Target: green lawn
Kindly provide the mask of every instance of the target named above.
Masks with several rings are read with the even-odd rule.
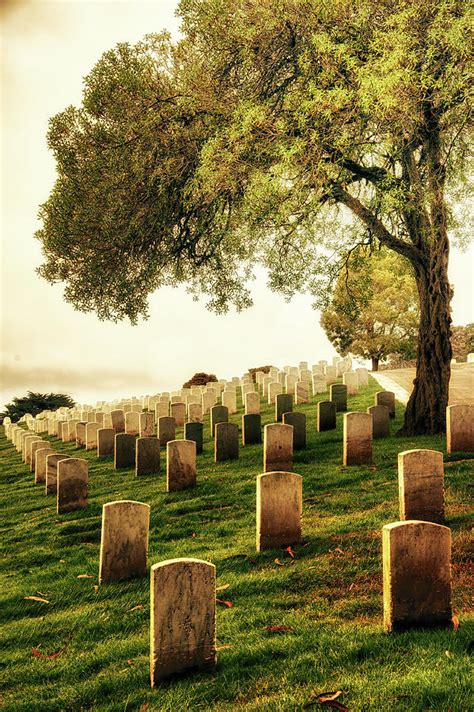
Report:
[[[386,636],[382,624],[381,527],[398,519],[397,452],[422,447],[445,450],[445,437],[391,438],[374,442],[374,467],[342,467],[342,414],[338,414],[338,431],[316,434],[314,397],[310,404],[298,407],[308,416],[308,446],[295,455],[294,471],[303,476],[303,545],[296,547],[294,560],[284,549],[255,554],[255,479],[262,467],[262,445],[241,447],[239,461],[215,464],[207,417],[203,455],[198,456],[198,487],[170,495],[165,492],[165,460],[161,475],[136,478],[132,470],[114,471],[111,460],[98,461],[93,454],[49,438],[57,449],[89,460],[89,509],[57,516],[54,498],[46,496],[0,429],[2,519],[2,645],[3,709],[28,712],[62,710],[286,710],[319,709],[318,694],[340,690],[338,701],[352,712],[369,710],[467,712],[474,709],[470,660],[474,647],[469,534],[474,462],[447,456],[445,475],[447,521],[453,532],[453,604],[460,623],[458,630],[421,630]],[[232,608],[217,604],[218,668],[214,674],[199,673],[182,677],[152,691],[149,685],[149,582],[147,578],[97,587],[102,504],[115,499],[133,499],[151,504],[149,564],[175,557],[198,557],[216,564],[218,597],[232,602]],[[379,386],[372,380],[368,389],[349,400],[349,410],[366,410]],[[263,423],[273,422],[273,409],[264,406]],[[401,405],[391,431],[401,426]],[[45,598],[49,604],[25,599],[26,595]],[[33,655],[34,648],[44,656],[61,653],[52,659]],[[271,631],[271,626],[284,626],[285,630]]]

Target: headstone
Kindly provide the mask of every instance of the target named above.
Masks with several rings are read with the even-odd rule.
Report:
[[[149,529],[150,506],[144,503],[126,500],[103,504],[99,570],[99,584],[109,583],[136,577],[146,576],[147,568]]]
[[[230,390],[223,392],[221,398],[222,402],[222,406],[227,407],[229,414],[235,414],[237,411],[237,402],[236,393]]]
[[[196,482],[196,442],[189,440],[175,440],[167,442],[167,492],[177,491],[195,486]]]
[[[97,411],[95,414],[95,421],[98,425],[100,429],[101,428],[105,427],[104,424],[105,413],[101,411]]]
[[[184,439],[187,440],[194,441],[196,444],[196,454],[202,454],[203,450],[203,434],[204,426],[202,422],[187,422],[184,426]]]
[[[160,417],[168,417],[169,415],[169,402],[167,401],[159,401],[155,406],[155,419],[157,422]]]
[[[360,388],[364,388],[368,387],[368,369],[360,367],[361,368],[356,368],[355,373],[357,374],[358,380],[358,384]]]
[[[259,393],[255,392],[250,392],[245,395],[245,414],[260,414],[260,398]]]
[[[162,447],[166,447],[166,444],[170,441],[176,439],[176,423],[174,417],[163,416],[158,419],[157,428],[157,432],[158,438]]]
[[[185,403],[181,402],[171,403],[170,409],[170,413],[171,417],[175,419],[176,425],[178,427],[183,427],[186,419],[186,407]]]
[[[336,382],[337,378],[337,367],[333,366],[326,365],[325,368],[325,374],[326,382],[328,385],[333,384]]]
[[[309,381],[297,381],[295,388],[295,404],[303,404],[309,402]]]
[[[215,428],[218,423],[225,423],[229,421],[229,416],[228,409],[224,406],[220,405],[216,405],[211,408],[210,413],[210,423],[211,433],[212,437],[215,437]]]
[[[54,453],[56,451],[51,447],[50,442],[36,449],[35,456],[35,466],[34,470],[35,474],[35,484],[46,482],[46,457],[49,455]]]
[[[116,431],[112,428],[100,428],[97,432],[97,456],[100,458],[112,455],[114,454],[115,437]]]
[[[257,551],[268,549],[290,546],[301,542],[302,488],[302,477],[296,473],[275,471],[257,476],[257,540],[256,545]]]
[[[153,437],[154,433],[154,414],[150,411],[139,413],[139,436],[142,438],[146,438]]]
[[[336,404],[336,412],[343,412],[347,410],[347,386],[343,384],[332,384],[330,387],[330,400]]]
[[[472,352],[467,354],[467,363],[474,363],[474,353]]]
[[[372,463],[372,417],[369,413],[355,412],[344,413],[343,424],[343,464],[346,466]]]
[[[129,412],[125,413],[125,433],[135,436],[139,434],[139,413],[134,411]]]
[[[57,437],[58,433],[58,421],[54,418],[50,418],[48,421],[48,435],[50,436]]]
[[[216,423],[215,434],[214,458],[215,462],[238,459],[239,455],[238,441],[239,437],[238,428],[237,424],[226,422]]]
[[[312,380],[312,386],[313,396],[321,393],[325,393],[327,390],[327,386],[325,376],[315,375]]]
[[[299,450],[306,448],[306,415],[299,412],[285,412],[283,415],[283,423],[293,427],[293,450]]]
[[[90,422],[86,424],[85,433],[85,440],[86,450],[92,450],[97,448],[97,435],[98,431],[101,427],[98,422]]]
[[[138,476],[142,475],[155,474],[160,473],[160,442],[155,436],[144,436],[136,439],[135,468],[135,474]]]
[[[298,376],[290,373],[286,375],[285,384],[285,389],[287,394],[294,395],[295,393],[295,389],[296,383],[298,380]]]
[[[407,451],[398,454],[398,470],[399,492],[400,520],[419,520],[432,522],[444,525],[444,469],[442,452],[424,449],[415,449]]]
[[[67,455],[60,453],[54,453],[46,455],[45,462],[45,494],[57,494],[57,465],[60,460],[69,459]]]
[[[202,406],[200,403],[190,403],[188,407],[188,421],[196,423],[202,423],[203,419],[203,415]]]
[[[33,444],[44,444],[45,442],[37,435],[33,434],[24,438],[24,452],[25,450],[24,459],[24,463],[28,466],[32,472],[31,464],[35,461],[32,458],[32,448]]]
[[[381,405],[367,407],[367,413],[371,415],[373,419],[373,438],[376,439],[390,436],[390,416],[388,407]]]
[[[135,465],[135,436],[129,433],[116,433],[115,436],[114,459],[114,468],[116,469],[134,467]]]
[[[275,422],[281,422],[283,414],[289,412],[293,410],[293,396],[290,394],[285,394],[281,393],[276,396],[275,407]]]
[[[387,391],[380,391],[375,394],[375,405],[386,405],[389,409],[389,413],[391,418],[395,418],[395,396],[393,392]]]
[[[117,409],[110,412],[112,422],[112,426],[117,433],[125,431],[125,415],[124,410],[119,410]]]
[[[357,395],[359,388],[359,381],[357,373],[352,371],[348,371],[343,374],[343,382],[347,387],[347,391],[349,396]]]
[[[251,444],[262,443],[261,430],[261,415],[256,413],[242,415],[242,442],[243,446]]]
[[[282,392],[282,387],[280,383],[276,381],[273,381],[268,384],[268,404],[271,405],[275,404],[276,395]]]
[[[264,426],[264,464],[263,468],[264,472],[273,472],[286,471],[291,472],[293,465],[293,427],[289,425],[275,423]]]
[[[86,431],[86,422],[80,422],[76,424],[76,447],[80,448],[85,447]]]
[[[76,458],[68,458],[57,461],[57,514],[73,511],[77,509],[87,508],[88,500],[88,464],[87,460]]]
[[[451,530],[447,527],[429,522],[410,520],[385,525],[382,530],[383,556],[383,585],[384,629],[389,632],[422,626],[452,626],[451,589]]]
[[[35,468],[36,462],[35,456],[38,449],[45,447],[50,447],[50,442],[39,439],[38,440],[34,440],[30,442],[29,449],[29,464],[31,472],[35,472]]]
[[[216,639],[215,616],[216,594],[216,577],[214,565],[197,559],[187,559],[181,558],[161,562],[151,567],[150,597],[150,664],[151,686],[156,687],[162,680],[188,670],[197,668],[211,670],[216,666]]]
[[[446,407],[446,431],[447,453],[458,452],[466,452],[470,453],[474,452],[474,404],[459,404]]]

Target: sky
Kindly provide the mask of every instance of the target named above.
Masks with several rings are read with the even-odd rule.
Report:
[[[14,396],[24,395],[27,390],[65,392],[83,403],[179,388],[197,370],[216,374],[219,379],[241,374],[250,367],[271,364],[281,367],[305,360],[313,363],[336,355],[319,324],[320,314],[311,308],[311,296],[296,295],[289,303],[266,287],[265,273],[259,271],[252,287],[254,307],[218,317],[205,309],[205,299],[195,303],[183,288],[160,290],[150,297],[150,318],[137,324],[101,322],[94,314],[82,314],[62,300],[63,286],[46,284],[34,271],[42,262],[40,245],[33,235],[40,225],[37,218],[38,206],[46,200],[55,180],[55,164],[45,142],[49,118],[67,106],[81,103],[82,80],[104,52],[119,42],[137,42],[144,34],[167,29],[176,37],[179,30],[175,0],[136,0],[132,2],[113,0],[62,0],[53,2],[0,0],[1,42],[1,278],[0,327],[2,371],[0,407]],[[474,321],[474,298],[472,274],[474,255],[473,246],[464,253],[453,247],[450,259],[450,279],[454,287],[453,324],[465,324]]]

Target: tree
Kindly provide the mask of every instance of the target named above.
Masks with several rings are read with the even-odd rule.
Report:
[[[183,384],[183,388],[189,388],[193,386],[200,385],[205,385],[209,382],[217,382],[217,378],[214,374],[210,374],[203,372],[198,372],[193,375],[192,378]]]
[[[387,250],[368,254],[366,249],[360,247],[347,256],[346,262],[341,268],[329,306],[322,312],[321,323],[330,341],[342,356],[350,352],[365,359],[372,359],[372,371],[377,371],[379,362],[394,353],[402,353],[407,358],[414,358],[416,351],[417,326],[419,322],[418,302],[415,281],[408,262],[394,253]]]
[[[350,0],[181,0],[183,39],[174,47],[166,35],[152,36],[133,47],[123,44],[105,54],[85,80],[82,108],[69,108],[52,120],[48,139],[57,159],[58,182],[40,213],[44,225],[38,234],[47,260],[39,271],[47,280],[66,282],[65,297],[81,310],[96,310],[102,319],[145,316],[147,295],[160,286],[187,282],[192,293],[200,291],[211,295],[209,306],[219,312],[232,303],[241,309],[251,302],[245,282],[256,262],[268,267],[270,286],[288,297],[297,291],[312,292],[319,304],[324,291],[321,273],[337,273],[339,256],[358,244],[382,245],[407,259],[414,271],[420,305],[416,380],[406,411],[404,428],[407,433],[432,433],[444,430],[450,371],[450,287],[447,274],[449,249],[448,228],[455,227],[453,204],[462,197],[471,129],[469,53],[471,27],[466,0],[362,0],[356,4]]]
[[[10,417],[13,422],[17,422],[24,414],[29,413],[34,416],[45,410],[55,411],[60,407],[66,407],[71,408],[75,406],[75,402],[69,395],[53,393],[44,394],[28,391],[26,396],[13,398],[11,403],[7,404],[4,411],[0,414],[0,418]]]
[[[463,362],[467,360],[467,355],[474,352],[474,324],[473,323],[463,326],[452,326],[452,335],[451,340],[452,344],[453,358],[457,359],[458,361]]]

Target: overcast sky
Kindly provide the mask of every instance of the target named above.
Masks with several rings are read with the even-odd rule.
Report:
[[[55,165],[45,143],[48,119],[68,105],[81,103],[82,77],[88,73],[103,52],[122,41],[136,42],[146,33],[167,29],[177,35],[179,25],[174,15],[176,0],[120,2],[116,0],[74,0],[21,2],[0,0],[2,31],[2,107],[1,202],[2,262],[1,343],[3,374],[0,404],[29,390],[67,392],[80,401],[94,402],[98,399],[148,393],[177,388],[196,371],[203,370],[224,378],[240,374],[249,367],[270,363],[280,366],[330,357],[335,354],[319,324],[319,314],[311,309],[311,297],[297,296],[289,303],[267,289],[262,273],[253,288],[255,306],[247,311],[218,317],[206,311],[204,301],[195,303],[183,289],[162,289],[150,298],[150,319],[137,325],[104,323],[91,314],[81,314],[62,300],[62,285],[50,286],[36,275],[35,268],[42,262],[40,246],[33,236],[38,226],[37,207],[46,200],[55,179]],[[474,321],[472,274],[474,250],[467,252],[451,251],[450,277],[455,289],[453,304],[453,324],[464,324]]]

